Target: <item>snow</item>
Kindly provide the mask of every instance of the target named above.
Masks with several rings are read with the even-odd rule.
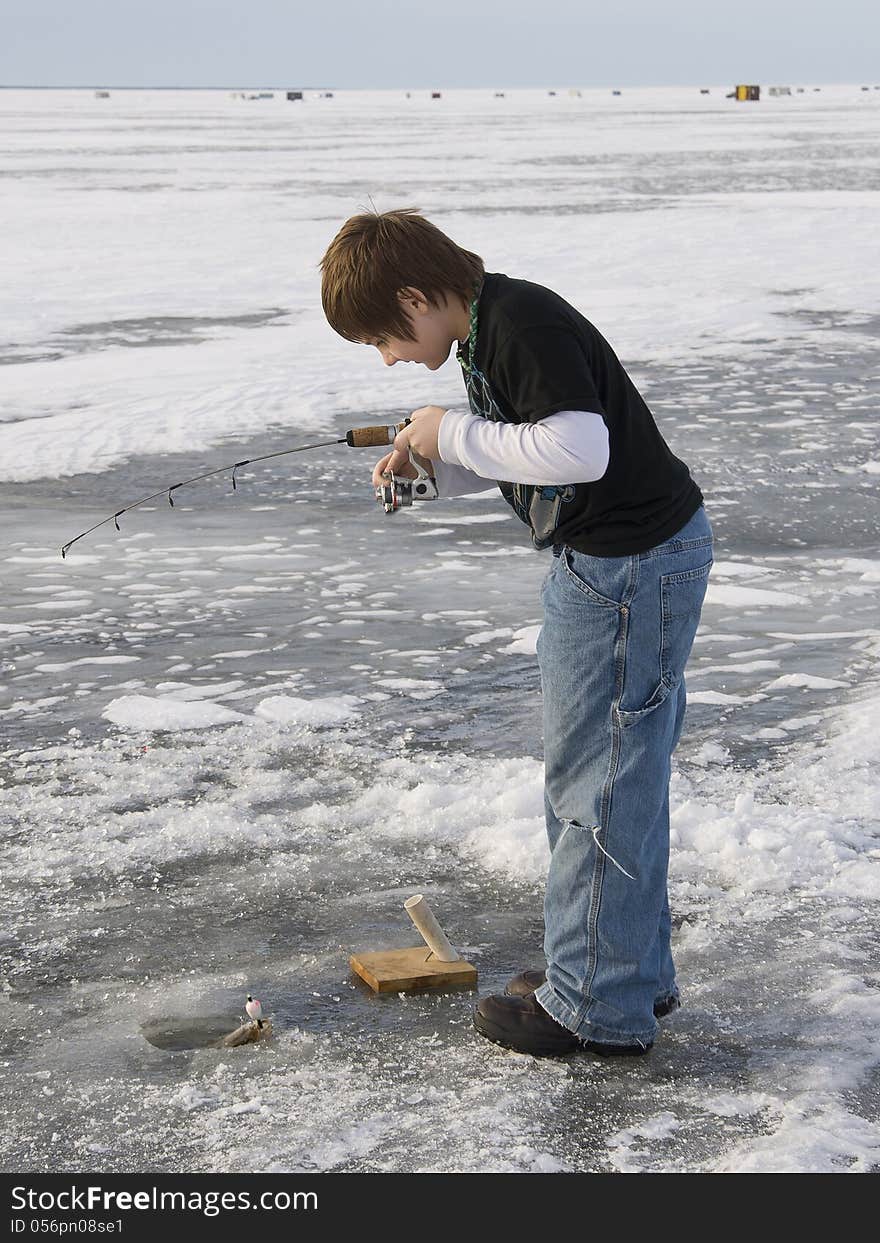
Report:
[[[285,725],[304,725],[313,727],[336,726],[352,721],[360,715],[357,698],[350,696],[336,696],[308,699],[291,696],[273,696],[260,702],[255,709],[256,716]]]
[[[532,625],[517,629],[513,633],[513,641],[509,644],[498,649],[505,653],[520,653],[528,655],[535,655],[538,635],[541,629],[540,625]]]
[[[752,608],[777,605],[806,604],[805,597],[789,592],[731,585],[715,584],[710,580],[706,596],[706,602],[712,604],[722,604],[734,607]]]
[[[785,674],[764,686],[766,690],[784,687],[801,687],[813,689],[828,689],[845,688],[849,686],[848,682],[805,674]]]
[[[747,697],[706,690],[708,691],[699,691],[689,692],[688,697],[689,702],[697,704],[726,705],[731,704],[741,704],[747,702]]]
[[[227,724],[240,718],[238,713],[216,704],[203,702],[191,703],[174,699],[169,696],[128,695],[112,700],[101,714],[118,727],[134,730],[167,731],[187,730]]]
[[[61,672],[86,664],[120,664],[140,660],[138,656],[116,655],[114,656],[84,657],[74,661],[57,663],[50,663],[35,666],[35,671],[48,673]]]
[[[57,478],[110,467],[138,454],[214,447],[223,439],[281,425],[299,434],[327,433],[334,395],[358,390],[361,412],[379,412],[396,404],[402,368],[376,369],[366,349],[341,351],[318,306],[316,260],[357,193],[327,195],[317,161],[327,149],[344,158],[354,186],[371,180],[379,161],[393,159],[380,139],[383,119],[400,108],[399,93],[347,94],[293,117],[280,95],[259,118],[223,93],[128,93],[111,105],[116,123],[151,129],[170,154],[156,171],[119,152],[119,134],[81,93],[4,92],[5,127],[11,132],[8,171],[16,180],[0,219],[7,246],[0,319],[15,324],[15,355],[37,359],[9,371],[0,402],[0,468],[6,480]],[[513,182],[506,159],[513,133],[488,143],[500,120],[489,92],[456,92],[440,117],[431,101],[411,101],[409,125],[430,125],[406,169],[409,178],[430,183],[430,211],[456,235],[465,226],[472,246],[493,255],[496,269],[549,272],[565,296],[588,301],[625,356],[666,360],[759,354],[762,340],[801,342],[805,326],[796,313],[816,305],[829,315],[858,306],[865,317],[880,308],[880,275],[864,259],[875,243],[872,196],[856,185],[834,191],[835,212],[827,188],[790,167],[767,193],[758,188],[774,157],[789,150],[791,128],[807,124],[819,149],[836,139],[837,108],[859,106],[854,89],[838,87],[810,100],[762,101],[760,117],[746,118],[718,95],[706,102],[685,89],[630,91],[625,109],[609,109],[606,91],[553,105],[541,91],[519,91],[506,103],[519,154]],[[186,114],[225,144],[244,128],[268,141],[271,158],[240,151],[234,164],[186,157],[186,128],[173,125]],[[52,169],[56,149],[86,132],[89,169],[85,183],[57,173],[53,196],[45,196],[41,170]],[[459,189],[436,178],[435,161],[465,149],[481,155],[481,177],[464,201]],[[848,117],[851,142],[873,135],[876,100]],[[454,362],[438,372],[438,400],[462,404]],[[636,171],[658,199],[649,213],[625,186]],[[754,172],[754,190],[729,184],[729,158]],[[151,334],[164,337],[161,369],[149,349],[124,347]],[[104,323],[117,323],[113,349],[88,350]],[[510,213],[511,201],[530,221],[524,238]],[[668,162],[691,159],[677,180],[667,180]],[[551,177],[556,214],[544,209]],[[54,229],[61,195],[66,228]],[[127,212],[118,215],[122,181]]]

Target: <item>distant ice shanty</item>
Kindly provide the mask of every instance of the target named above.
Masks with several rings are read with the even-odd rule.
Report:
[[[770,97],[785,96],[789,96],[792,94],[791,87],[787,86],[770,86],[768,89],[768,93]]]
[[[289,101],[303,101],[303,92],[300,90],[290,90],[286,92],[286,99]]]
[[[735,87],[734,95],[737,101],[756,101],[760,100],[760,85],[744,85],[740,84]]]

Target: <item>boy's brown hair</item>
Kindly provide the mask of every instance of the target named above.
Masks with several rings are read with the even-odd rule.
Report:
[[[353,216],[344,224],[328,248],[322,260],[322,302],[326,318],[335,331],[348,340],[359,342],[388,336],[415,340],[408,318],[398,299],[398,291],[409,286],[419,289],[433,306],[444,306],[452,294],[467,305],[474,296],[484,277],[483,259],[457,245],[413,207],[379,213],[373,212]]]

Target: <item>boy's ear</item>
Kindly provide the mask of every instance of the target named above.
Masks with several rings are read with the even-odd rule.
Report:
[[[428,301],[423,293],[418,289],[414,287],[403,287],[397,291],[397,296],[400,303],[407,311],[413,312],[429,305]]]

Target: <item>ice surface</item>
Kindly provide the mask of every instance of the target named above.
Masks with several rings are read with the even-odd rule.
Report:
[[[877,509],[880,277],[876,240],[880,101],[843,86],[750,108],[676,89],[552,98],[538,92],[445,92],[442,104],[378,93],[254,109],[221,93],[119,93],[97,105],[89,93],[0,92],[3,161],[0,407],[4,592],[0,616],[0,866],[3,875],[2,1014],[7,1170],[865,1170],[878,1168],[876,904],[880,891],[880,532]],[[383,516],[373,505],[369,455],[342,446],[286,457],[176,492],[100,528],[59,559],[64,540],[142,495],[206,469],[398,418],[426,402],[462,404],[457,369],[381,368],[374,352],[339,341],[320,318],[317,261],[339,223],[363,203],[366,186],[381,207],[415,202],[494,268],[548,283],[577,303],[618,348],[669,440],[702,485],[718,542],[706,607],[688,673],[690,710],[673,771],[671,893],[684,1009],[667,1021],[649,1058],[626,1064],[580,1058],[541,1061],[502,1051],[473,1033],[471,994],[375,996],[349,974],[351,951],[410,943],[403,899],[423,891],[489,992],[541,959],[541,896],[545,871],[537,636],[546,559],[493,492]],[[176,1015],[209,1033],[255,989],[274,1019],[276,1040],[246,1049],[156,1048],[143,1037]]]

